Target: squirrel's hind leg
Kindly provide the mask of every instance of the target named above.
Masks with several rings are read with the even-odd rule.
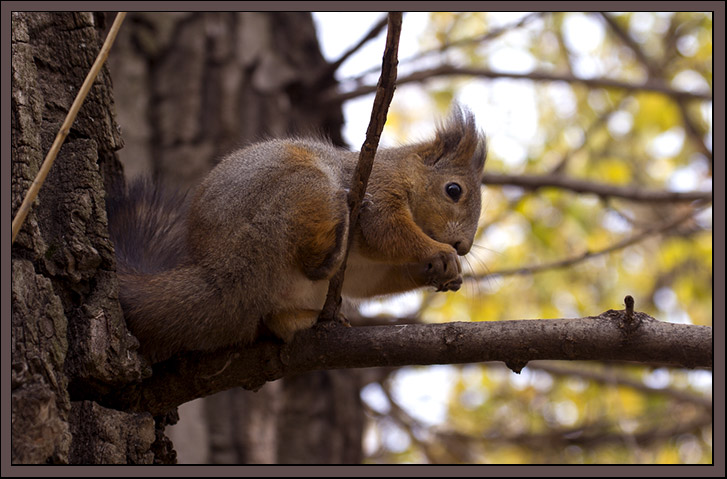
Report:
[[[298,262],[301,270],[307,278],[313,281],[328,279],[340,268],[346,249],[349,230],[349,216],[345,190],[339,190],[332,195],[326,189],[302,193],[299,202],[297,211],[303,211],[295,219],[295,228],[298,241],[296,252]]]
[[[265,326],[279,338],[288,344],[293,338],[295,333],[300,330],[311,328],[317,321],[320,311],[305,309],[299,309],[295,310],[286,310],[273,313],[265,318]]]

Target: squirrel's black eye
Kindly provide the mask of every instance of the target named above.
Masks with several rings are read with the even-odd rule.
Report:
[[[456,202],[460,199],[462,193],[462,189],[460,185],[456,183],[450,183],[446,185],[445,190],[447,194],[450,198]]]

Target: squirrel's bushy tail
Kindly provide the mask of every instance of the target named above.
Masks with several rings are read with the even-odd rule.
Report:
[[[107,210],[109,221],[109,232],[115,245],[118,270],[123,271],[134,271],[140,273],[155,273],[171,269],[183,262],[187,253],[185,220],[188,207],[187,194],[168,190],[160,183],[144,178],[135,181],[124,191],[112,192],[107,201]]]
[[[187,195],[170,191],[148,179],[132,183],[123,193],[111,195],[107,201],[110,234],[116,249],[119,296],[128,327],[141,343],[140,351],[154,363],[168,358],[178,352],[189,349],[210,350],[226,344],[251,342],[257,333],[258,321],[239,321],[244,317],[245,309],[235,291],[219,287],[214,277],[193,261],[188,252],[187,213],[189,206]]]

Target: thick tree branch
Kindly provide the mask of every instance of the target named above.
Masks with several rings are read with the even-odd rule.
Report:
[[[505,78],[543,82],[563,82],[581,84],[593,88],[611,88],[629,91],[649,91],[661,93],[676,99],[703,100],[712,101],[712,92],[693,92],[676,90],[660,82],[652,81],[641,83],[634,83],[608,78],[581,78],[570,75],[545,72],[515,73],[490,70],[486,68],[462,67],[444,64],[431,69],[419,71],[406,76],[398,77],[397,85],[414,82],[422,82],[441,76],[468,76],[484,78]],[[367,85],[348,92],[331,91],[323,96],[324,101],[334,103],[341,103],[348,100],[369,94],[376,91],[376,86]]]
[[[210,353],[192,352],[154,366],[153,376],[122,391],[118,391],[98,401],[116,408],[162,414],[185,402],[234,387],[256,390],[268,382],[285,376],[314,370],[503,361],[513,370],[520,371],[529,361],[539,359],[632,361],[692,368],[712,368],[712,327],[660,322],[641,312],[634,312],[632,320],[628,321],[623,311],[610,310],[598,316],[572,319],[522,320],[487,322],[362,327],[346,328],[334,323],[299,332],[291,343],[262,342],[243,348],[230,348]]]
[[[555,174],[543,175],[514,175],[486,173],[483,178],[483,183],[490,186],[516,186],[531,190],[549,187],[554,187],[568,190],[579,193],[588,193],[597,195],[604,198],[614,197],[641,202],[686,202],[699,200],[704,201],[711,201],[712,192],[693,191],[689,192],[679,192],[659,190],[650,190],[634,186],[618,186],[578,179]]]

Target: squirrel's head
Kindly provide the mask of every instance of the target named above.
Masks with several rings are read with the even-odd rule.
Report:
[[[423,166],[422,174],[410,203],[414,220],[428,236],[439,242],[452,245],[460,256],[468,253],[472,245],[477,227],[481,206],[481,183],[487,151],[485,137],[477,128],[473,115],[470,111],[455,107],[447,121],[438,127],[434,140],[420,145],[416,152]]]

